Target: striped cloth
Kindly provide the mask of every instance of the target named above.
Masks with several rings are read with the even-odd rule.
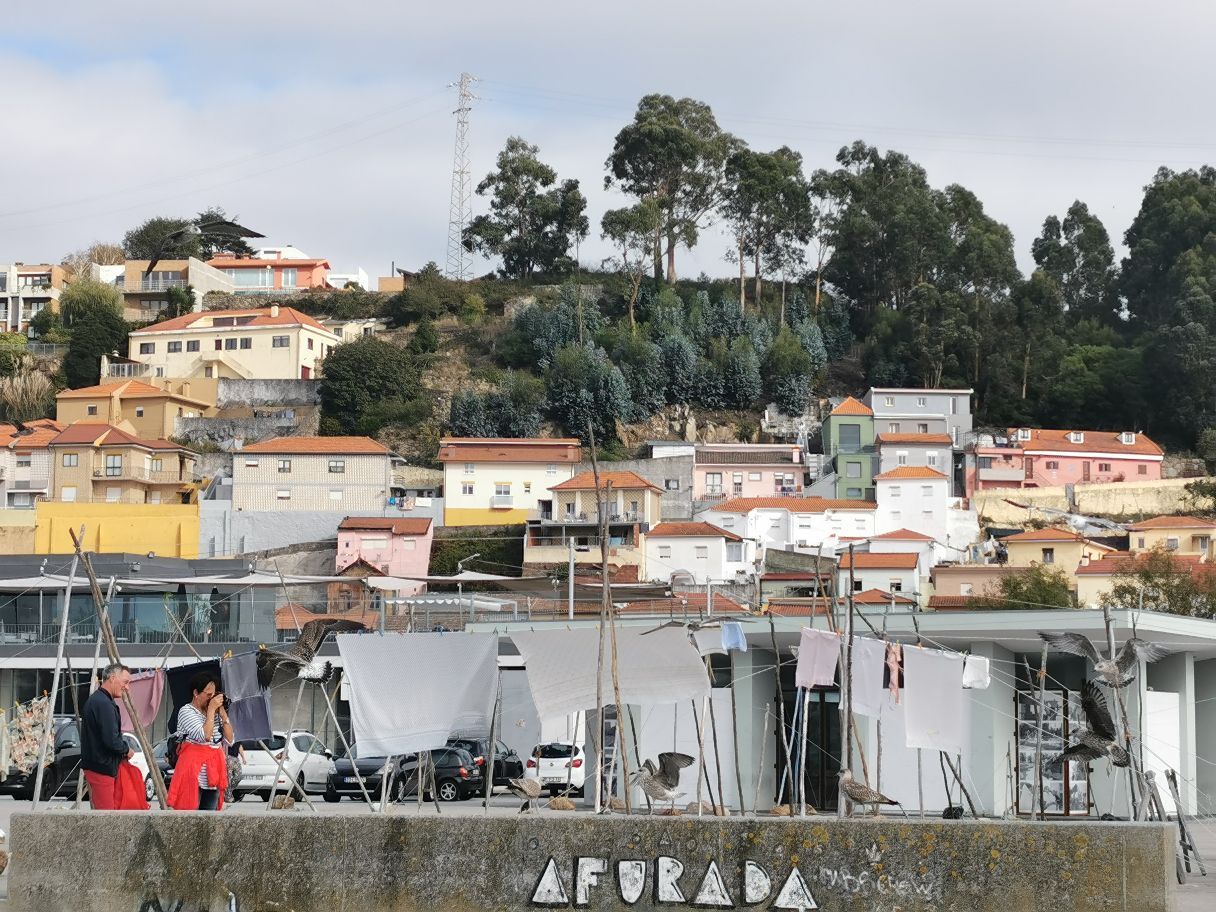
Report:
[[[222,727],[217,719],[214,725],[210,742],[205,738],[205,714],[192,704],[187,704],[179,709],[177,724],[177,734],[190,743],[205,745],[209,743],[214,747],[218,747],[222,741]],[[206,764],[200,770],[198,781],[200,788],[209,788]]]

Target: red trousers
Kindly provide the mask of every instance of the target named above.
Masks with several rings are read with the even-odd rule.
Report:
[[[114,777],[91,771],[83,771],[90,793],[90,802],[94,810],[148,810],[148,805],[144,789],[143,779],[137,768],[128,762],[124,761],[119,764],[118,776]]]

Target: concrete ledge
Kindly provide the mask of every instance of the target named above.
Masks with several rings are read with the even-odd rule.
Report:
[[[1173,885],[1172,831],[1161,824],[772,819],[413,816],[315,816],[303,811],[294,814],[70,813],[21,814],[12,819],[9,907],[22,912],[193,912],[201,910],[292,910],[296,912],[380,912],[562,908],[723,908],[989,912],[1065,912],[1169,912]]]

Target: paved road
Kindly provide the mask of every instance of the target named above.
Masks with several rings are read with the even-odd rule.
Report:
[[[1209,872],[1207,877],[1198,876],[1197,868],[1189,877],[1187,883],[1178,887],[1176,912],[1210,912],[1216,908],[1216,818],[1209,817],[1204,819],[1189,821],[1190,829]]]

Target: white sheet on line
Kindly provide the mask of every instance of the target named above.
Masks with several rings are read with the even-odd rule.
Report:
[[[963,749],[964,697],[962,686],[963,655],[913,646],[905,646],[903,650],[904,670],[904,696],[906,735],[906,747],[911,748],[944,751],[951,755],[961,754]]]
[[[850,695],[852,708],[855,713],[868,716],[879,716],[883,706],[890,700],[889,691],[883,686],[886,657],[886,642],[869,637],[858,637],[854,636],[852,648],[852,687]]]
[[[840,634],[804,627],[801,631],[795,674],[796,687],[832,686],[835,682],[835,674],[840,655],[841,641]]]
[[[498,638],[494,633],[394,633],[381,635],[341,634],[335,638],[350,682],[351,718],[359,756],[387,756],[439,748],[452,736],[487,737],[496,697]]]
[[[987,689],[990,685],[990,663],[988,658],[983,656],[967,655],[965,659],[962,684],[965,689]]]
[[[683,628],[666,628],[647,633],[636,628],[617,628],[618,675],[623,703],[642,706],[674,703],[704,697],[710,688],[703,659]],[[599,632],[595,627],[565,630],[512,632],[511,637],[523,658],[533,701],[542,722],[596,707],[596,678]],[[605,634],[602,689],[605,705],[615,702],[611,670],[611,634]]]

